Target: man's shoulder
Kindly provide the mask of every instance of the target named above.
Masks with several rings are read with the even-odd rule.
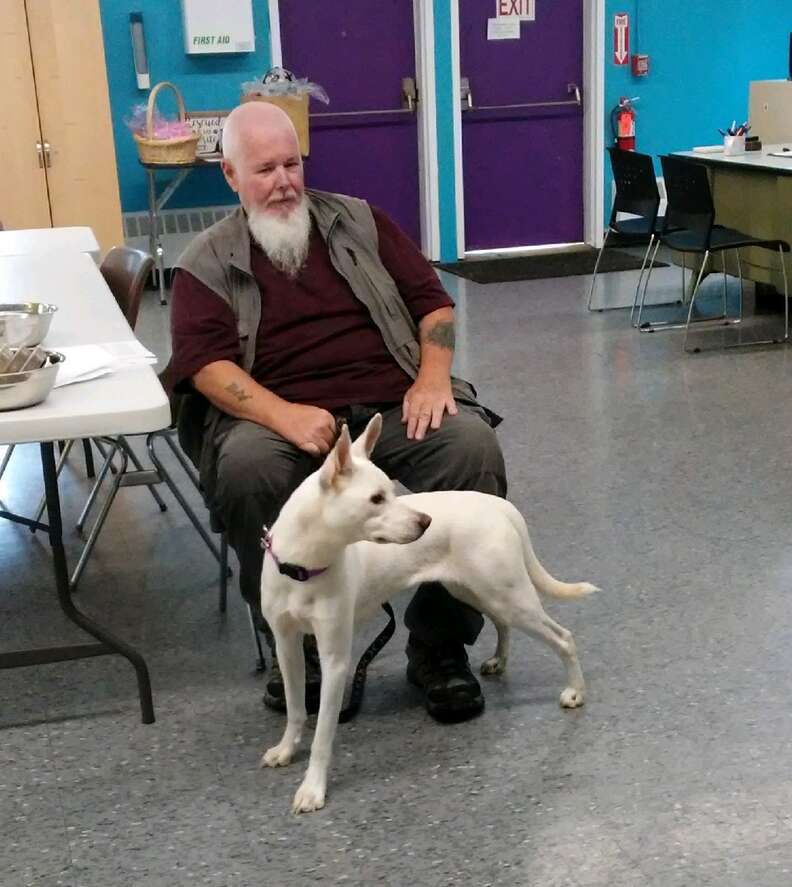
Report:
[[[366,200],[349,195],[312,189],[306,189],[306,193],[311,201],[316,205],[324,205],[329,208],[336,209],[344,208],[361,210],[366,209],[370,211],[371,208]]]
[[[239,207],[227,216],[200,232],[191,240],[178,259],[176,267],[180,267],[190,271],[197,265],[201,265],[216,258],[221,261],[224,253],[233,252],[233,248],[242,236],[247,236],[247,230],[244,224],[243,210]]]

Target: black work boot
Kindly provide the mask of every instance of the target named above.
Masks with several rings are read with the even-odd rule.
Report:
[[[471,671],[464,645],[460,642],[445,642],[435,645],[426,644],[411,634],[406,649],[408,658],[407,675],[408,681],[423,691],[428,712],[435,719],[442,722],[458,722],[468,720],[482,713],[485,704],[479,683]]]
[[[319,708],[321,681],[321,671],[318,651],[314,636],[305,636],[303,643],[305,662],[305,699],[307,714],[316,714]],[[287,712],[284,683],[273,643],[270,647],[272,654],[272,663],[263,700],[264,704],[269,708],[282,712]]]

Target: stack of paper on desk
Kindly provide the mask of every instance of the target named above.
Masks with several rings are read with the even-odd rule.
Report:
[[[59,368],[54,388],[92,379],[131,367],[155,364],[157,360],[156,356],[148,350],[138,341],[124,341],[95,345],[54,347],[50,350],[60,351],[66,359]]]

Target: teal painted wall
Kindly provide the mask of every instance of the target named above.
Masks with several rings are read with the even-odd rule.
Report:
[[[748,116],[749,81],[788,77],[788,41],[792,26],[792,0],[623,0],[606,0],[606,32],[605,87],[606,137],[611,144],[609,112],[622,95],[641,96],[637,106],[637,150],[655,155],[721,141],[718,129],[727,127],[734,118],[741,122]],[[613,15],[622,12],[631,14],[631,50],[650,53],[651,65],[649,77],[634,78],[628,68],[613,65]],[[606,160],[605,207],[610,207],[610,170]]]
[[[638,95],[638,149],[654,155],[719,141],[717,129],[735,118],[746,119],[749,80],[781,78],[787,76],[787,46],[792,24],[792,0],[637,0],[606,0],[605,43],[605,92],[606,138],[610,144],[609,111],[622,95]],[[146,178],[138,162],[135,145],[123,119],[147,94],[136,89],[130,46],[128,16],[133,11],[143,12],[152,82],[169,78],[178,84],[191,111],[229,108],[237,104],[241,84],[270,68],[267,0],[253,0],[257,52],[225,56],[189,57],[184,53],[180,2],[173,0],[100,0],[123,211],[143,210],[147,205]],[[432,0],[434,13],[441,254],[443,260],[453,260],[457,254],[454,164],[451,22],[451,0]],[[233,202],[219,169],[193,171],[189,184],[178,191],[169,206],[198,206]],[[633,78],[628,67],[618,67],[612,64],[613,14],[624,11],[631,15],[631,49],[650,53],[652,70],[647,78]],[[611,175],[606,163],[604,204],[609,208]]]
[[[439,218],[441,261],[455,261],[458,255],[456,223],[456,194],[453,119],[455,97],[452,88],[451,3],[457,0],[433,0],[434,24],[437,119]]]
[[[256,51],[252,53],[222,55],[188,56],[184,51],[181,3],[176,0],[101,0],[101,12],[122,208],[125,212],[145,209],[148,205],[147,178],[137,159],[136,145],[124,120],[135,105],[148,99],[148,91],[137,90],[132,57],[129,27],[129,12],[142,12],[147,52],[152,85],[160,80],[172,80],[182,92],[188,111],[228,109],[238,104],[241,84],[260,75],[270,68],[268,0],[253,0]],[[233,203],[233,197],[218,168],[194,170],[189,180],[175,195],[169,207]],[[176,111],[169,89],[162,94],[162,111]],[[163,182],[166,174],[160,173]]]

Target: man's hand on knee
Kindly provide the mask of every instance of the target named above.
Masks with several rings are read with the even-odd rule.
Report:
[[[407,439],[423,440],[428,428],[435,430],[439,428],[446,410],[450,416],[458,413],[449,378],[437,379],[429,377],[422,378],[420,374],[417,379],[404,396],[402,415],[402,423],[407,425]]]
[[[324,409],[308,405],[289,403],[285,403],[280,411],[273,430],[302,450],[317,457],[328,453],[333,446],[337,437],[335,417]]]

